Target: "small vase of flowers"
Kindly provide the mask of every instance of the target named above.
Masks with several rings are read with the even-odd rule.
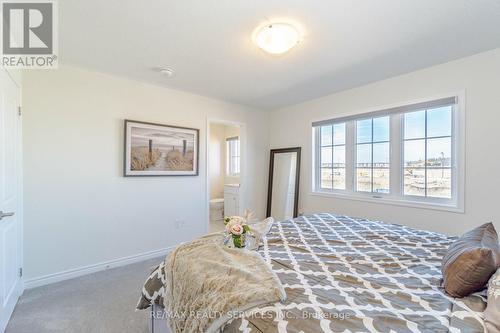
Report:
[[[224,218],[224,222],[226,225],[227,241],[232,240],[234,247],[239,248],[244,248],[245,244],[246,234],[250,232],[250,228],[247,224],[245,218],[238,216],[233,216]]]

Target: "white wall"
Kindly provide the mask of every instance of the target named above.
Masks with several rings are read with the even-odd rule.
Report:
[[[210,154],[209,163],[210,199],[223,198],[224,185],[225,165],[225,126],[221,124],[211,123],[209,133],[210,139],[209,148]]]
[[[459,234],[473,227],[488,221],[493,221],[500,232],[499,190],[500,186],[500,92],[500,49],[488,52],[353,89],[275,111],[271,113],[271,148],[299,146],[303,148],[300,201],[301,210],[308,212],[333,212],[403,224],[425,229],[434,230],[451,234]],[[326,119],[341,113],[360,112],[378,107],[436,96],[440,94],[457,92],[466,89],[466,173],[465,214],[413,208],[322,197],[311,195],[311,120]]]
[[[244,122],[247,136],[245,169],[250,180],[243,189],[246,207],[253,208],[261,218],[265,212],[268,159],[268,113],[195,95],[79,69],[61,66],[59,70],[27,71],[23,79],[24,135],[25,278],[29,280],[50,274],[169,247],[202,234],[207,230],[206,173],[206,130],[207,118]],[[200,128],[200,175],[196,177],[172,177],[122,178],[123,152],[123,119],[128,119]],[[185,226],[175,230],[175,219],[185,220]]]

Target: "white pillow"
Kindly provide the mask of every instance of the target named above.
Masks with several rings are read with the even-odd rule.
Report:
[[[498,268],[496,272],[490,279],[488,285],[488,301],[487,307],[484,313],[485,323],[487,333],[500,333],[500,268]]]

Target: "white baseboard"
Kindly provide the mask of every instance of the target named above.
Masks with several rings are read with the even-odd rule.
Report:
[[[29,289],[62,281],[93,273],[105,270],[139,262],[168,254],[176,247],[169,247],[152,251],[130,256],[112,260],[100,263],[72,269],[30,279],[24,280],[24,288]]]

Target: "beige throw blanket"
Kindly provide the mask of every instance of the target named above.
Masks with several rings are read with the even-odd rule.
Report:
[[[240,311],[244,311],[256,306],[286,300],[286,295],[280,280],[257,252],[244,249],[231,249],[222,245],[223,235],[219,233],[214,233],[179,246],[167,257],[165,270],[167,279],[164,304],[170,328],[172,333],[205,332],[218,332],[230,318]],[[266,234],[274,220],[270,219],[250,226],[254,232]]]

